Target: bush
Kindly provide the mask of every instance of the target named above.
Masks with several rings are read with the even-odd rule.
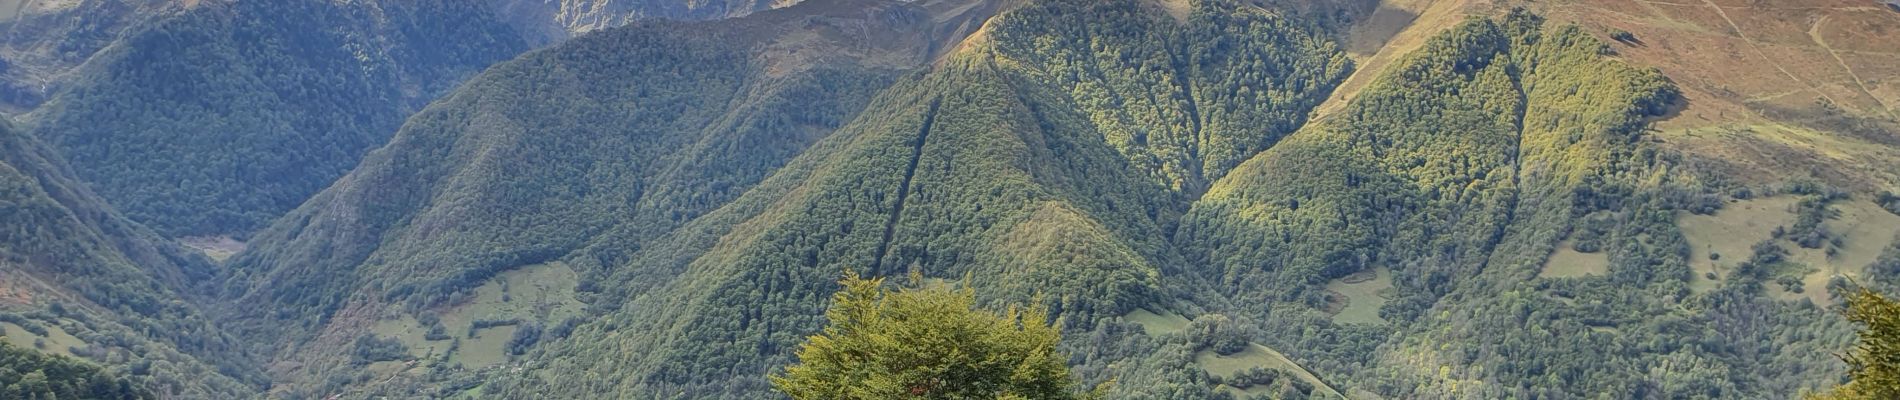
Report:
[[[1639,39],[1632,33],[1621,29],[1611,29],[1609,36],[1616,41],[1631,44],[1636,44],[1640,43]]]
[[[1802,281],[1798,277],[1790,275],[1784,275],[1776,278],[1776,283],[1780,284],[1786,291],[1794,293],[1803,293]]]
[[[376,362],[401,360],[409,358],[408,348],[398,340],[391,338],[384,338],[371,335],[360,336],[354,343],[355,349],[355,364],[361,365]]]
[[[428,326],[428,330],[425,334],[425,340],[432,341],[448,340],[453,337],[446,333],[446,328],[438,321]]]
[[[479,330],[502,326],[518,325],[522,322],[518,319],[511,319],[499,320],[481,319],[472,322],[470,327],[467,333],[467,337],[473,338],[477,336]]]
[[[1280,380],[1288,376],[1284,371],[1276,369],[1269,369],[1258,367],[1254,367],[1241,371],[1237,372],[1231,377],[1227,379],[1225,383],[1230,386],[1241,389],[1246,389],[1258,386],[1268,386],[1276,383]]]
[[[509,354],[514,355],[519,355],[523,354],[540,340],[542,331],[539,325],[530,323],[522,325],[516,330],[506,346]]]

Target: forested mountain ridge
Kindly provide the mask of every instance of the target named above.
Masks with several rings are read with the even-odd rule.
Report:
[[[206,301],[195,293],[199,285],[217,273],[206,258],[165,240],[150,230],[125,219],[77,181],[56,153],[7,124],[0,126],[0,214],[6,228],[0,236],[0,321],[4,321],[6,338],[18,345],[32,344],[41,351],[82,355],[107,364],[109,369],[161,395],[195,397],[250,396],[256,389],[248,385],[265,379],[250,368],[242,346],[213,323],[211,318],[199,305]]]
[[[381,144],[410,112],[474,71],[525,50],[525,42],[480,5],[457,1],[368,3],[238,1],[205,3],[134,27],[76,71],[63,89],[24,118],[33,134],[58,148],[94,189],[133,218],[173,236],[245,234],[290,209],[354,165],[362,153]]]
[[[854,89],[863,102],[834,112],[833,129],[794,141],[763,165],[749,163],[759,150],[693,154],[695,169],[744,172],[737,184],[697,205],[667,200],[683,193],[653,189],[707,178],[672,174],[689,168],[627,164],[613,170],[660,173],[621,189],[601,188],[585,169],[563,174],[479,166],[486,160],[538,154],[477,148],[536,137],[561,146],[574,138],[527,136],[546,124],[435,138],[428,125],[487,126],[493,116],[558,114],[592,106],[525,112],[536,103],[482,103],[503,81],[480,78],[419,117],[354,175],[271,230],[236,261],[228,287],[356,322],[312,320],[326,332],[297,360],[343,360],[333,353],[366,336],[407,351],[422,376],[359,387],[357,394],[472,390],[487,395],[754,397],[767,393],[763,376],[788,360],[791,344],[814,329],[837,270],[889,276],[918,271],[931,282],[963,282],[988,302],[1027,301],[1039,293],[1063,317],[1078,374],[1089,384],[1117,377],[1141,382],[1112,389],[1121,398],[1211,398],[1239,393],[1284,397],[1346,392],[1483,398],[1517,392],[1576,397],[1602,389],[1636,397],[1687,389],[1753,396],[1791,391],[1788,381],[1634,376],[1611,373],[1615,365],[1702,358],[1739,370],[1738,359],[1825,367],[1824,360],[1634,348],[1567,371],[1601,380],[1589,386],[1531,384],[1540,369],[1435,362],[1427,369],[1401,352],[1449,328],[1426,316],[1498,308],[1486,293],[1518,289],[1541,296],[1626,293],[1615,285],[1682,285],[1689,271],[1665,255],[1674,227],[1636,224],[1703,201],[1701,184],[1639,138],[1650,117],[1664,113],[1677,93],[1660,75],[1607,58],[1612,50],[1577,27],[1554,26],[1525,13],[1457,25],[1394,63],[1343,108],[1318,121],[1305,120],[1352,68],[1323,26],[1287,18],[1292,13],[1238,3],[1206,1],[1176,12],[1156,3],[1037,1],[1006,8],[920,73],[883,75],[887,82]],[[774,50],[742,62],[662,32],[711,28],[651,24],[595,34],[500,67],[486,75],[517,85],[574,79],[525,71],[586,71],[593,45],[643,43],[637,70],[679,64],[732,66],[637,85],[650,96],[682,83],[722,97],[762,76],[784,79]],[[563,318],[474,319],[489,304],[474,287],[519,285],[506,276],[566,269],[583,281],[572,295],[589,309]],[[1654,231],[1601,233],[1615,266],[1600,276],[1562,280],[1539,277],[1545,258],[1576,230],[1581,221],[1616,221]],[[437,327],[468,322],[471,341],[508,326],[507,362],[534,366],[535,373],[513,376],[469,368],[476,342],[385,334]],[[1363,274],[1392,275],[1391,300],[1373,308],[1374,323],[1334,321],[1332,281]],[[873,7],[868,20],[944,24],[931,10],[892,3]],[[728,29],[799,13],[825,14],[840,4],[817,2],[713,25]],[[626,225],[567,213],[624,194],[605,215],[629,215]],[[1131,316],[1196,314],[1182,335]],[[1523,335],[1458,336],[1475,350],[1518,345]],[[1592,310],[1654,312],[1679,297]],[[673,124],[702,118],[691,108],[639,123]],[[588,146],[613,148],[619,134],[586,134]],[[1415,372],[1441,367],[1472,376],[1430,378]],[[369,182],[420,173],[422,185]],[[806,17],[803,28],[823,31],[831,19]],[[687,35],[745,43],[744,38],[697,32]],[[429,166],[441,159],[478,161],[458,167]],[[1557,312],[1578,313],[1559,302],[1533,303]],[[387,189],[435,187],[411,197]],[[1294,357],[1307,365],[1269,363],[1271,357]],[[688,95],[665,104],[708,104]],[[1761,310],[1772,302],[1725,306]],[[1633,331],[1626,340],[1657,340]],[[1707,315],[1688,324],[1720,323]]]
[[[1634,15],[1608,2],[1405,0],[1370,2],[1000,0],[809,0],[795,4],[547,1],[475,4],[402,3],[359,15],[470,16],[465,24],[414,28],[424,33],[469,32],[515,49],[588,31],[491,66],[464,82],[442,77],[433,93],[366,106],[402,109],[356,167],[255,234],[248,248],[216,268],[106,207],[40,138],[11,133],[6,160],[18,222],[0,278],[7,339],[22,348],[71,353],[165,395],[192,398],[779,398],[766,377],[784,372],[799,344],[828,323],[824,313],[840,276],[859,274],[902,286],[968,288],[980,308],[1033,303],[1053,320],[1075,381],[1115,399],[1459,398],[1788,398],[1838,383],[1847,367],[1831,355],[1853,342],[1853,326],[1833,312],[1846,289],[1892,289],[1900,272],[1900,197],[1881,193],[1881,148],[1840,149],[1842,142],[1880,143],[1882,84],[1839,32],[1812,25],[1866,98],[1819,87],[1805,90],[1854,101],[1836,117],[1769,112],[1770,98],[1741,101],[1787,132],[1856,128],[1809,150],[1852,163],[1812,166],[1813,174],[1757,175],[1753,158],[1684,153],[1708,142],[1680,141],[1685,114],[1725,107],[1724,78],[1655,59],[1665,45],[1696,60],[1725,49],[1685,46],[1683,36],[1623,31],[1588,10]],[[511,56],[449,44],[415,47],[467,62],[392,61],[383,75],[315,74],[357,87],[479,69],[472,57]],[[181,35],[231,31],[295,39],[231,13],[207,25],[119,42],[153,48]],[[1746,35],[1755,6],[1709,1],[1709,15],[1758,44],[1787,40]],[[40,118],[138,80],[140,69],[102,62],[86,70],[128,74],[120,84],[49,104]],[[285,49],[370,48],[349,34]],[[1828,6],[1796,12],[1838,21],[1865,10]],[[559,4],[561,14],[488,14],[495,10]],[[658,20],[616,19],[639,10],[685,10]],[[198,74],[196,61],[145,64]],[[255,5],[262,12],[350,5]],[[287,31],[358,20],[350,13]],[[138,53],[129,47],[101,51],[100,61]],[[242,4],[205,2],[189,9],[231,10]],[[255,51],[224,57],[248,66]]]
[[[357,170],[258,236],[258,245],[232,260],[224,293],[245,302],[273,304],[242,316],[253,336],[321,343],[281,355],[329,360],[364,332],[330,319],[358,324],[463,303],[483,284],[502,272],[560,259],[591,281],[612,272],[593,262],[614,256],[569,257],[581,249],[602,245],[617,253],[639,248],[731,200],[863,108],[868,97],[904,70],[930,61],[939,26],[983,9],[957,8],[937,15],[920,6],[896,2],[827,0],[735,20],[698,24],[655,22],[595,33],[498,65],[411,119],[389,145],[371,154]],[[395,305],[402,314],[384,315],[383,305]],[[586,291],[625,289],[603,285]],[[301,368],[332,368],[312,363]]]
[[[113,43],[124,33],[144,23],[170,15],[189,6],[188,2],[161,0],[82,0],[78,1],[13,1],[0,3],[0,31],[4,31],[4,40],[0,42],[0,104],[0,108],[12,112],[28,110],[39,105],[64,86],[74,70]]]
[[[1077,374],[1088,384],[1123,378],[1113,396],[1131,398],[1297,397],[1346,393],[1473,398],[1519,395],[1648,397],[1690,392],[1762,398],[1819,386],[1839,365],[1793,351],[1688,346],[1704,337],[1680,332],[1750,322],[1749,335],[1797,334],[1819,342],[1759,340],[1793,348],[1827,348],[1846,334],[1838,320],[1799,305],[1762,299],[1764,289],[1741,274],[1714,290],[1696,289],[1674,214],[1710,212],[1720,187],[1643,137],[1649,122],[1677,105],[1678,92],[1661,74],[1615,60],[1613,48],[1581,28],[1544,21],[1523,11],[1453,25],[1383,67],[1339,108],[1307,120],[1354,68],[1329,27],[1294,11],[1230,2],[1089,2],[1048,0],[949,14],[984,23],[966,37],[920,34],[968,24],[938,13],[997,5],[814,2],[709,25],[657,23],[604,31],[499,66],[417,117],[358,171],[271,229],[234,262],[225,295],[274,300],[294,311],[264,321],[300,321],[321,332],[300,352],[279,355],[279,377],[335,376],[322,367],[413,359],[395,379],[364,385],[298,384],[285,393],[548,395],[718,398],[766,396],[765,374],[789,362],[791,344],[816,328],[832,281],[841,270],[969,285],[986,304],[1042,299],[1062,317]],[[581,284],[535,306],[556,310],[554,318],[504,311],[516,277],[568,274]],[[784,113],[791,104],[822,106],[820,129],[785,137],[786,125],[725,125],[700,121]],[[863,85],[818,84],[840,103],[779,102],[804,91],[758,90],[830,75]],[[1576,248],[1606,257],[1604,271],[1560,277],[1546,259]],[[1362,275],[1390,281],[1375,296],[1341,294]],[[1513,310],[1537,310],[1549,327],[1511,331]],[[602,159],[594,150],[624,148],[680,154]],[[712,51],[714,41],[752,46],[750,55]],[[528,374],[496,374],[492,363],[534,366]],[[1674,369],[1682,362],[1733,373],[1719,376]],[[641,78],[630,82],[591,72],[600,65]],[[842,64],[811,61],[812,54],[844,54]],[[869,22],[880,32],[858,36],[848,27]],[[650,115],[654,103],[685,107]]]

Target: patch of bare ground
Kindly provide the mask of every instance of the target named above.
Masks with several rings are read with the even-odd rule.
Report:
[[[243,251],[246,247],[246,243],[237,240],[229,236],[196,236],[179,238],[179,243],[185,246],[199,251],[218,262],[223,262],[236,253]]]
[[[1613,30],[1628,31],[1640,40],[1633,43],[1610,42],[1619,56],[1633,63],[1658,68],[1681,88],[1687,101],[1678,115],[1658,122],[1655,138],[1699,163],[1748,183],[1774,183],[1792,176],[1813,176],[1836,186],[1863,192],[1900,189],[1900,116],[1900,47],[1900,15],[1867,0],[1581,0],[1562,2],[1520,2],[1558,21],[1572,22],[1601,33]]]

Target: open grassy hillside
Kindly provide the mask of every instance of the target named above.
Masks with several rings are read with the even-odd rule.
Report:
[[[1899,56],[1882,47],[1900,27],[1900,13],[1878,1],[1846,0],[1798,1],[1699,1],[1635,2],[1611,0],[1519,1],[1497,0],[1390,0],[1377,2],[1376,11],[1352,23],[1341,36],[1363,67],[1328,104],[1328,112],[1344,104],[1394,59],[1416,48],[1423,38],[1454,25],[1462,17],[1492,14],[1511,7],[1527,7],[1555,21],[1577,24],[1612,46],[1620,59],[1659,70],[1680,88],[1684,96],[1674,112],[1659,118],[1653,139],[1663,143],[1661,148],[1688,155],[1697,168],[1713,171],[1725,179],[1752,185],[1785,183],[1789,178],[1810,178],[1865,194],[1900,187],[1894,131],[1900,130],[1900,83]]]
[[[1900,55],[1885,45],[1900,28],[1900,14],[1878,1],[1833,0],[1811,1],[1744,1],[1712,0],[1660,3],[1635,3],[1615,1],[1577,1],[1550,4],[1547,12],[1554,17],[1577,21],[1605,33],[1627,32],[1629,39],[1615,43],[1618,51],[1633,62],[1659,67],[1685,90],[1685,103],[1678,113],[1657,124],[1658,139],[1742,181],[1774,183],[1788,177],[1813,177],[1847,189],[1865,192],[1900,188],[1900,135]]]

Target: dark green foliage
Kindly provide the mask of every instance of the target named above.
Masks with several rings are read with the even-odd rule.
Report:
[[[481,330],[491,328],[503,326],[513,326],[520,325],[521,321],[517,319],[493,320],[487,319],[480,319],[472,322],[466,336],[472,338],[478,336]]]
[[[0,121],[0,281],[36,283],[12,288],[30,288],[26,298],[68,299],[82,306],[67,306],[61,301],[43,301],[23,305],[10,303],[2,308],[22,314],[0,313],[32,334],[46,335],[53,324],[91,345],[76,350],[79,355],[115,366],[150,365],[132,370],[124,376],[159,388],[164,396],[215,397],[246,397],[255,390],[239,382],[263,379],[234,339],[222,332],[193,301],[193,290],[213,273],[208,261],[162,239],[148,229],[123,218],[78,183],[58,156],[35,140],[14,130],[11,125]]]
[[[538,343],[542,339],[543,332],[539,324],[529,323],[518,327],[506,345],[507,352],[511,355],[519,355],[524,353],[531,347]]]
[[[307,199],[355,164],[364,153],[383,142],[413,110],[466,75],[526,49],[522,41],[478,3],[439,0],[392,2],[377,6],[309,0],[210,2],[136,28],[94,59],[70,85],[34,114],[34,134],[54,145],[71,161],[77,174],[130,217],[174,236],[248,233]]]
[[[1876,204],[1880,205],[1884,209],[1897,215],[1900,215],[1900,195],[1896,195],[1888,191],[1883,191],[1878,193],[1875,199]]]
[[[1280,370],[1255,367],[1237,373],[1233,376],[1225,379],[1223,383],[1241,389],[1245,389],[1257,386],[1272,386],[1280,382],[1292,379],[1286,373]]]
[[[1803,247],[1812,249],[1819,248],[1838,237],[1828,230],[1822,223],[1830,219],[1839,218],[1839,212],[1830,208],[1829,204],[1846,196],[1839,192],[1828,192],[1808,197],[1797,203],[1795,213],[1797,217],[1795,225],[1778,237],[1783,237]]]
[[[111,400],[126,399],[158,399],[153,393],[124,378],[114,376],[97,367],[68,357],[44,355],[31,350],[17,348],[8,342],[0,341],[0,399],[85,399]]]
[[[1611,29],[1609,33],[1609,37],[1614,40],[1627,44],[1641,44],[1641,41],[1632,33],[1628,31],[1620,29]]]
[[[1875,262],[1867,267],[1866,272],[1870,284],[1877,285],[1887,285],[1900,283],[1900,237],[1897,237],[1894,242],[1884,249]]]
[[[1796,393],[1845,370],[1826,355],[1846,345],[1845,324],[1814,305],[1766,298],[1760,286],[1784,275],[1766,253],[1711,290],[1690,289],[1689,246],[1674,222],[1681,214],[1713,212],[1730,188],[1697,187],[1674,158],[1642,140],[1648,121],[1677,99],[1675,89],[1657,73],[1609,59],[1606,44],[1575,27],[1550,26],[1528,13],[1467,21],[1400,60],[1342,107],[1306,120],[1348,69],[1328,37],[1270,10],[1221,1],[1197,2],[1183,23],[1133,1],[1093,2],[1052,0],[1009,9],[980,36],[914,74],[874,68],[849,57],[792,68],[767,55],[789,54],[786,26],[863,50],[860,34],[896,38],[935,16],[906,4],[853,9],[846,15],[802,16],[800,7],[712,25],[659,23],[595,34],[500,65],[416,117],[362,167],[269,229],[232,264],[225,295],[272,306],[240,318],[262,340],[303,341],[320,329],[349,329],[367,313],[430,313],[455,306],[501,271],[558,260],[580,271],[586,314],[545,329],[522,325],[508,346],[510,368],[468,369],[446,364],[376,382],[323,362],[327,348],[279,357],[316,365],[276,393],[311,398],[342,392],[406,397],[451,395],[475,387],[492,398],[757,398],[773,396],[766,375],[792,363],[798,343],[822,328],[838,271],[917,277],[907,284],[925,287],[961,282],[976,307],[1035,302],[1060,318],[1068,364],[1084,387],[1116,379],[1111,397],[1138,399],[1210,399],[1231,396],[1216,385],[1267,389],[1270,398],[1302,398],[1357,388],[1391,398],[1759,398]],[[1337,324],[1325,313],[1327,281],[1376,268],[1394,279],[1381,324]],[[1280,350],[1321,380],[1253,371],[1222,379],[1206,373],[1197,358],[1242,354],[1258,343]],[[1565,239],[1610,261],[1607,271],[1581,277],[1539,278],[1544,262]],[[1119,317],[1141,308],[1196,317],[1181,333],[1149,332]]]
[[[372,335],[359,336],[353,343],[354,351],[354,364],[361,365],[375,362],[403,360],[409,357],[408,349],[398,340],[391,338],[385,338]]]

